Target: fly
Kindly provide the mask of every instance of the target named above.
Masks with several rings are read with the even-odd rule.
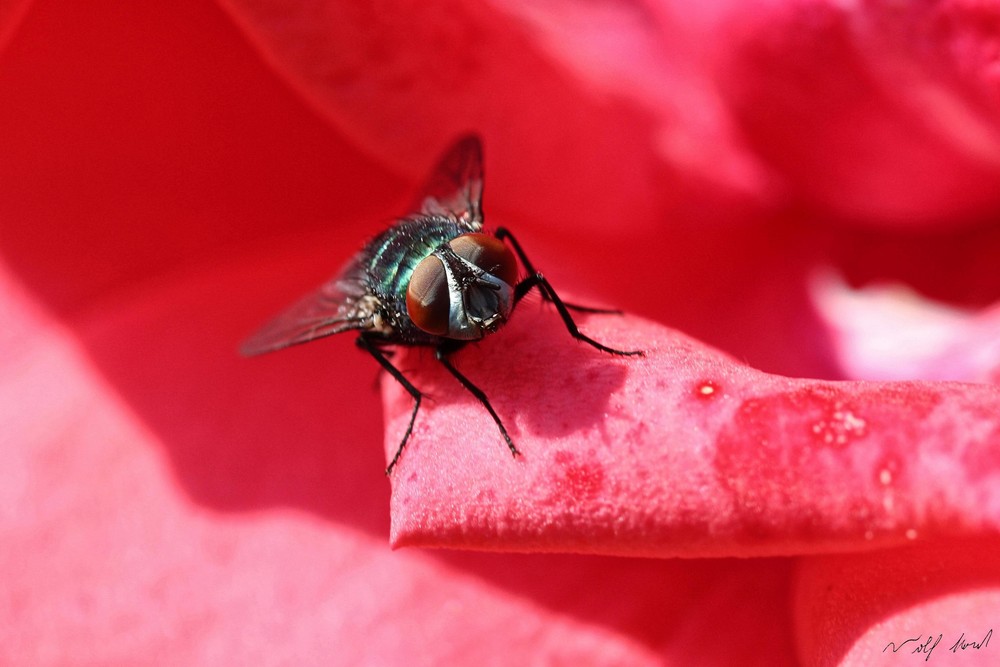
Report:
[[[642,355],[642,351],[622,351],[603,345],[580,332],[569,310],[593,313],[621,313],[617,311],[578,306],[562,301],[545,277],[535,269],[512,234],[502,226],[491,233],[484,231],[482,207],[483,175],[482,145],[478,137],[470,135],[458,139],[438,162],[412,211],[366,244],[334,278],[278,316],[243,344],[241,353],[252,356],[348,331],[358,331],[357,345],[372,356],[415,400],[407,429],[386,471],[387,476],[395,468],[411,435],[423,395],[388,358],[387,346],[433,346],[437,360],[487,409],[513,456],[520,454],[484,392],[455,367],[449,356],[469,342],[479,340],[501,328],[523,297],[534,288],[555,307],[571,336],[604,352],[622,356]],[[518,261],[527,274],[522,279]]]

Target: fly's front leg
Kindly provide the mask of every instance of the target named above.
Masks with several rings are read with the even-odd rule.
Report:
[[[398,368],[394,366],[383,351],[374,343],[363,335],[356,338],[356,344],[371,355],[413,398],[415,402],[408,426],[396,452],[386,469],[386,475],[390,475],[400,458],[404,448],[412,432],[417,414],[422,400],[422,393],[411,383],[405,377]]]
[[[644,356],[643,351],[624,351],[611,348],[600,343],[580,332],[568,309],[568,305],[563,302],[544,276],[540,273],[535,273],[516,285],[514,297],[515,303],[519,301],[533,288],[537,287],[542,294],[554,304],[568,331],[572,337],[588,344],[602,351],[619,356]]]
[[[527,271],[530,277],[539,273],[534,267],[526,255],[519,243],[510,231],[503,227],[496,229],[495,236],[501,240],[507,240],[514,250],[518,258]],[[565,308],[582,312],[601,314],[622,314],[622,311],[615,309],[602,309],[578,305],[567,302],[561,302]],[[550,301],[556,301],[544,290],[540,290],[543,299]]]
[[[520,454],[506,430],[501,420],[489,401],[484,392],[475,385],[452,364],[449,358],[450,353],[460,348],[461,344],[443,343],[436,348],[436,357],[449,373],[459,381],[465,389],[469,391],[486,409],[494,420],[511,453],[515,457]]]

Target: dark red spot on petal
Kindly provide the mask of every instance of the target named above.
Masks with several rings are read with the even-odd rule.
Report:
[[[602,491],[605,481],[605,472],[603,466],[596,462],[578,462],[574,453],[563,450],[556,452],[554,457],[556,477],[554,481],[554,491],[550,499],[554,501],[571,502],[595,497]]]

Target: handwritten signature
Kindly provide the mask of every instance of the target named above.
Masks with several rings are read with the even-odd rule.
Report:
[[[942,632],[936,636],[932,634],[925,637],[922,635],[904,640],[898,643],[890,641],[883,649],[884,654],[888,649],[895,653],[906,647],[909,653],[925,655],[924,661],[928,661],[932,653],[944,637]],[[979,650],[987,647],[992,636],[992,627],[981,640],[977,641],[967,639],[964,631],[958,638],[947,650],[953,653],[969,650]]]

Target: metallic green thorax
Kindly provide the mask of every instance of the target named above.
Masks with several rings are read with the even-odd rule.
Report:
[[[401,339],[416,342],[425,342],[429,335],[419,330],[407,316],[406,295],[411,276],[419,262],[432,253],[440,246],[462,234],[479,231],[480,225],[442,216],[422,216],[418,218],[406,219],[391,227],[368,243],[364,248],[368,287],[381,301],[384,315]]]

